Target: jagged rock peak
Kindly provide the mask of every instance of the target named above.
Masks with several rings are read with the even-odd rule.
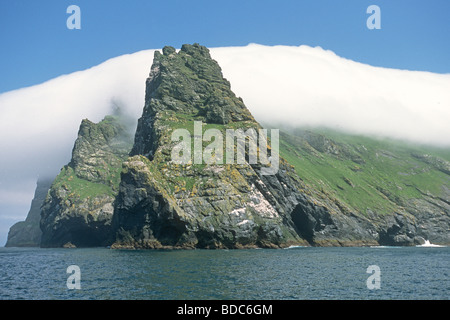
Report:
[[[196,114],[197,119],[207,123],[226,124],[239,121],[254,121],[253,117],[245,106],[241,98],[237,97],[231,90],[230,83],[224,78],[220,67],[216,61],[212,59],[207,48],[198,44],[186,44],[177,52],[174,47],[167,46],[163,48],[162,52],[156,51],[154,55],[154,59],[149,76],[146,82],[146,95],[143,115],[139,120],[135,138],[135,144],[130,155],[140,154],[151,158],[158,146],[157,142],[159,133],[155,131],[154,122],[161,117],[163,112],[171,112],[177,116]]]
[[[132,140],[128,133],[127,127],[120,116],[106,116],[100,123],[94,123],[86,119],[82,121],[72,153],[72,158],[69,164],[63,167],[53,182],[41,210],[40,226],[42,231],[41,247],[52,247],[73,246],[79,247],[108,245],[111,232],[110,228],[113,212],[113,205],[120,181],[120,173],[122,166],[122,162],[126,159],[131,148]]]
[[[126,127],[119,116],[114,116],[108,115],[100,123],[94,123],[87,119],[82,120],[79,130],[77,139],[72,152],[72,158],[69,166],[73,168],[77,177],[93,182],[98,182],[108,184],[107,178],[111,173],[111,168],[120,167],[122,159],[128,155],[132,139]]]

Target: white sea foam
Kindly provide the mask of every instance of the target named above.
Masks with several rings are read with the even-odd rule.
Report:
[[[447,247],[442,245],[432,244],[429,240],[425,240],[425,243],[421,245],[417,245],[416,247]]]
[[[304,248],[308,246],[291,245],[293,246],[290,246],[286,248],[283,249],[291,249]]]

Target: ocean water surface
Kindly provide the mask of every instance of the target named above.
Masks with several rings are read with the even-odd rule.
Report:
[[[356,299],[407,299],[448,300],[450,296],[450,247],[389,247],[327,248],[299,247],[288,249],[218,250],[172,250],[164,251],[142,250],[114,250],[106,248],[72,249],[10,248],[0,248],[0,299],[96,299],[100,300],[115,299],[135,300],[140,299],[156,300],[201,299],[227,300],[231,299],[252,300]],[[66,272],[70,265],[78,265],[80,289],[69,289],[66,282],[74,274]],[[367,272],[368,266],[379,266],[379,289],[368,289],[367,281],[373,274]]]

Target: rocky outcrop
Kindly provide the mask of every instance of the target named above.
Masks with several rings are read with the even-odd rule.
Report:
[[[206,123],[225,124],[232,122],[255,121],[241,99],[236,97],[231,90],[229,82],[223,78],[221,70],[217,62],[211,59],[208,48],[196,44],[192,45],[184,44],[178,54],[173,47],[166,46],[163,50],[163,55],[159,51],[155,52],[153,64],[148,78],[146,82],[146,99],[142,117],[139,120],[134,145],[130,155],[143,155],[152,159],[158,147],[162,146],[164,129],[171,124],[164,125],[164,121],[171,122],[178,121],[177,116],[181,115],[185,117],[194,116]],[[155,127],[155,123],[161,125]]]
[[[178,53],[172,47],[164,47],[163,54],[156,52],[147,85],[144,111],[139,121],[131,156],[125,163],[113,222],[118,235],[114,247],[140,247],[149,248],[172,247],[231,248],[254,247],[280,247],[296,244],[308,245],[338,239],[344,244],[376,243],[376,239],[356,222],[342,214],[339,206],[333,201],[307,187],[297,176],[292,166],[281,158],[277,173],[266,175],[261,174],[262,163],[224,164],[196,164],[192,162],[182,165],[172,163],[171,152],[176,145],[170,139],[175,129],[183,128],[191,132],[196,120],[205,124],[203,130],[210,127],[224,133],[229,129],[261,128],[240,99],[231,91],[229,82],[223,77],[219,66],[210,56],[207,48],[195,44],[183,46]],[[246,159],[250,155],[246,148]]]
[[[444,185],[441,187],[442,191],[442,196],[437,196],[421,191],[423,197],[413,199],[405,204],[406,209],[414,218],[412,224],[408,229],[413,231],[411,232],[403,232],[407,237],[408,244],[422,244],[423,240],[428,240],[432,243],[437,244],[450,245],[450,189]]]
[[[40,216],[40,208],[46,199],[47,193],[52,183],[53,179],[38,179],[34,196],[31,206],[25,221],[18,222],[11,227],[9,231],[7,241],[5,247],[39,247],[40,245],[42,233],[39,226]]]
[[[82,121],[72,154],[72,158],[69,164],[64,167],[53,182],[46,199],[42,207],[40,225],[42,232],[41,247],[49,247],[75,246],[80,247],[103,246],[111,242],[111,224],[114,208],[114,201],[118,191],[122,161],[128,156],[132,139],[118,116],[108,116],[97,124],[87,120]]]
[[[233,94],[228,81],[223,77],[219,66],[210,56],[207,48],[197,45],[184,45],[178,54],[172,47],[164,47],[163,54],[156,52],[147,85],[146,98],[143,114],[139,120],[131,157],[125,163],[116,205],[115,222],[118,237],[115,246],[154,248],[169,247],[235,248],[260,246],[269,247],[305,243],[298,235],[288,213],[295,207],[295,189],[283,163],[279,176],[271,181],[261,177],[258,170],[247,163],[238,165],[176,164],[171,161],[171,152],[175,145],[171,140],[172,131],[177,128],[192,129],[195,120],[214,125],[216,129],[224,133],[227,128],[249,128],[258,126],[243,102]],[[281,179],[291,185],[283,189]]]

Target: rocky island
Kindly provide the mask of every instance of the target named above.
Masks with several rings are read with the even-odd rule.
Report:
[[[449,164],[444,153],[430,154],[419,148],[393,146],[387,143],[326,132],[283,128],[280,137],[280,156],[277,170],[270,174],[262,174],[263,163],[249,161],[251,154],[250,148],[245,148],[245,162],[239,163],[192,161],[182,164],[173,162],[172,153],[178,142],[173,139],[174,130],[181,129],[195,137],[195,125],[201,122],[202,133],[210,129],[225,136],[228,130],[262,129],[240,98],[232,92],[230,83],[223,77],[220,67],[203,45],[185,45],[178,51],[168,46],[155,54],[146,86],[145,105],[133,139],[118,116],[108,116],[96,125],[87,119],[82,121],[70,163],[63,168],[52,184],[40,211],[41,247],[79,247],[110,246],[114,248],[281,248],[295,245],[316,246],[417,245],[428,239],[437,244],[450,244],[449,230],[450,210]],[[212,140],[203,138],[199,141],[202,146],[208,146]],[[267,148],[271,150],[269,138]]]

